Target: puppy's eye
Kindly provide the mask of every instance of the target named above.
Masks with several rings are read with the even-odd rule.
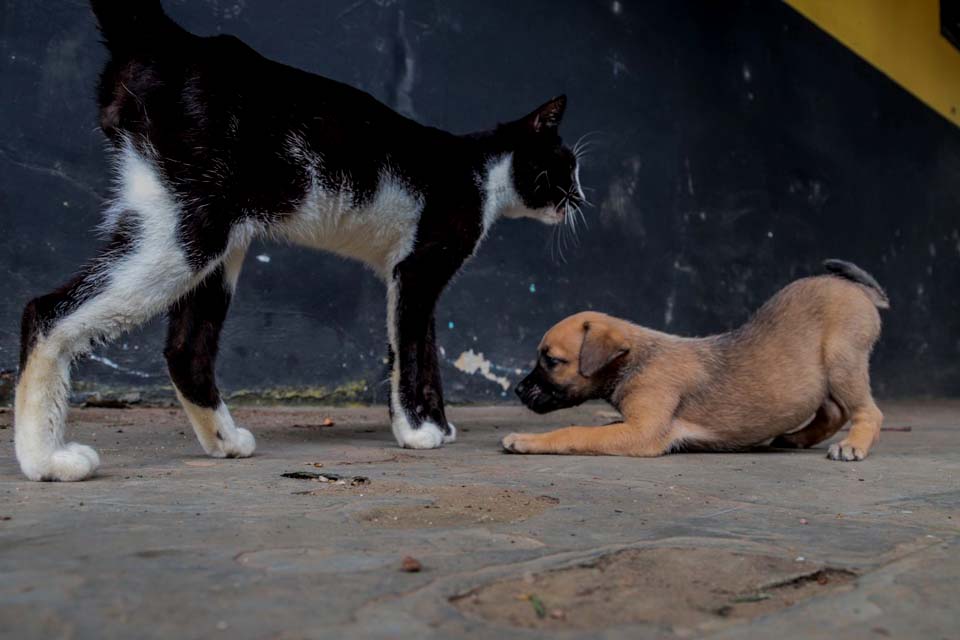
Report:
[[[542,360],[544,365],[547,369],[551,369],[567,361],[560,359],[552,357],[546,354],[542,354]]]

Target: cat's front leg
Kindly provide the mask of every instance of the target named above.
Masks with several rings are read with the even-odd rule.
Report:
[[[406,259],[397,266],[388,285],[388,332],[393,358],[391,377],[391,410],[393,434],[402,447],[423,449],[436,448],[455,439],[455,429],[445,420],[440,375],[433,330],[433,313],[437,298],[459,265],[452,264],[448,256],[414,255]]]
[[[455,426],[446,419],[443,396],[443,391],[435,330],[435,318],[433,313],[428,322],[427,333],[421,347],[419,377],[417,384],[420,402],[424,408],[424,413],[430,421],[441,426],[444,430],[443,443],[455,442],[457,434]]]

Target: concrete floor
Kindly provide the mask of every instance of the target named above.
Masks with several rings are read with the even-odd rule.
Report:
[[[586,421],[609,422],[607,408],[596,405],[540,418],[518,408],[451,408],[450,415],[460,428],[460,442],[436,451],[404,451],[394,447],[384,409],[237,409],[237,422],[251,428],[258,438],[257,456],[246,460],[205,459],[179,409],[75,410],[70,436],[99,449],[103,464],[99,477],[76,485],[24,482],[13,460],[11,412],[0,414],[0,638],[346,638],[553,637],[960,638],[960,449],[960,402],[886,404],[887,426],[912,429],[887,432],[864,463],[826,461],[823,449],[795,452],[763,450],[739,454],[687,454],[651,459],[503,455],[496,444],[506,432]],[[299,471],[343,474],[344,484],[285,478],[281,474]],[[419,573],[400,570],[406,555],[423,565]]]

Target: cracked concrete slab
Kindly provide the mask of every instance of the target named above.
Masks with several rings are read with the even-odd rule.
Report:
[[[70,438],[98,447],[104,464],[97,479],[79,484],[30,483],[22,479],[13,459],[11,412],[0,417],[0,638],[280,638],[444,638],[468,635],[522,638],[750,637],[951,638],[960,626],[958,532],[960,521],[960,401],[885,403],[888,427],[911,427],[910,431],[886,431],[869,459],[855,464],[826,461],[824,446],[807,452],[762,450],[736,454],[684,454],[652,459],[501,455],[496,443],[506,432],[609,419],[608,408],[596,404],[540,418],[515,407],[453,407],[449,416],[460,428],[460,441],[436,451],[403,451],[394,447],[385,410],[362,408],[238,408],[235,417],[258,436],[257,456],[244,460],[205,459],[179,409],[74,409]],[[771,586],[825,570],[853,577],[841,583],[803,583],[804,593],[783,595]],[[281,474],[298,471],[334,474],[344,482],[290,479]],[[402,571],[406,555],[421,561],[421,572]],[[483,607],[464,606],[471,594],[481,594]],[[746,568],[731,574],[732,557]],[[597,589],[610,596],[591,601]]]

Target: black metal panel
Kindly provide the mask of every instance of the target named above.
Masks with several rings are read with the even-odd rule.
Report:
[[[595,205],[578,246],[565,248],[566,263],[552,256],[550,230],[534,222],[499,222],[480,252],[441,300],[438,319],[448,394],[455,401],[513,401],[499,383],[453,366],[470,349],[492,363],[491,375],[515,383],[545,329],[567,313],[594,307],[672,332],[702,334],[732,328],[788,280],[816,271],[825,256],[857,261],[888,288],[893,304],[875,360],[875,383],[880,395],[960,394],[960,131],[781,2],[706,2],[390,0],[358,1],[167,0],[168,12],[196,33],[234,32],[269,57],[350,82],[436,126],[467,132],[516,116],[559,92],[569,93],[570,106],[563,132],[572,139],[595,130],[597,142],[581,174]],[[20,309],[31,296],[53,288],[94,251],[100,202],[109,181],[92,91],[104,56],[86,3],[73,0],[8,0],[0,17],[0,217],[0,368],[15,368]],[[384,396],[384,290],[362,266],[301,249],[259,243],[250,253],[223,340],[220,375],[227,391],[301,387],[318,399],[339,388],[339,397],[366,400]],[[161,325],[157,322],[102,349],[79,367],[80,385],[159,388],[168,384],[163,366]],[[399,81],[398,51],[413,55],[413,90]]]

